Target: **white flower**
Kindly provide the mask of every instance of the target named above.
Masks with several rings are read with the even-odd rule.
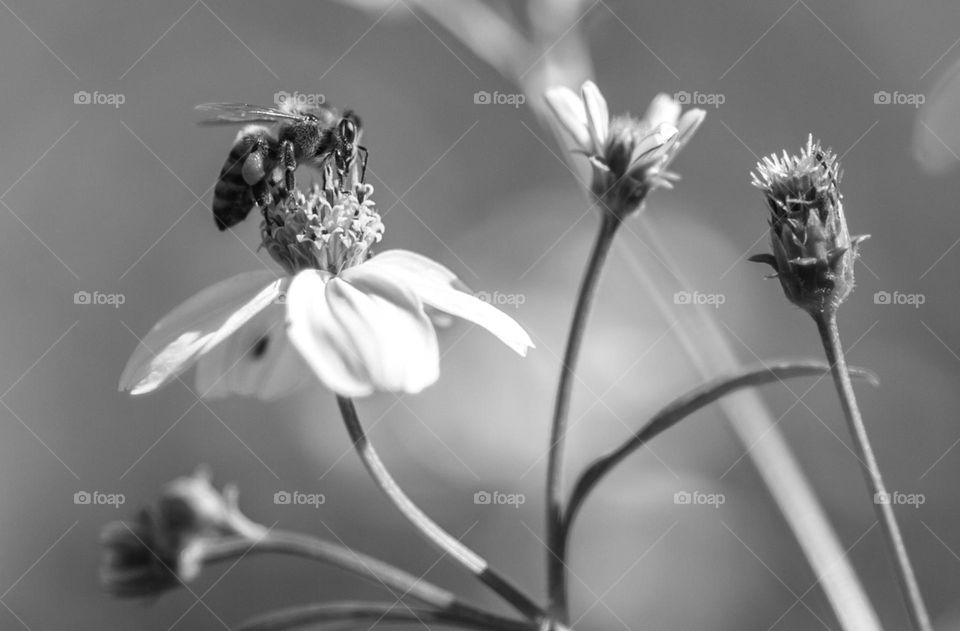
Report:
[[[579,98],[569,87],[553,87],[545,93],[547,103],[561,125],[574,141],[576,150],[588,156],[594,168],[592,191],[602,199],[619,198],[635,205],[640,202],[649,190],[660,186],[671,188],[671,182],[679,177],[666,169],[700,126],[706,113],[701,109],[692,109],[681,115],[681,105],[673,97],[662,93],[657,95],[650,104],[643,118],[638,119],[629,115],[610,117],[606,101],[596,85],[589,80],[583,84]]]
[[[285,201],[267,209],[262,227],[263,245],[289,274],[279,279],[270,271],[245,272],[199,292],[158,322],[137,348],[120,377],[120,388],[136,394],[152,392],[197,363],[196,387],[200,396],[253,395],[269,400],[287,394],[314,376],[337,394],[357,398],[378,391],[417,393],[439,379],[438,339],[427,309],[466,319],[488,330],[521,356],[534,345],[527,334],[514,320],[491,305],[463,291],[455,274],[440,264],[410,251],[390,250],[370,257],[368,248],[380,238],[383,227],[369,197],[372,187],[362,186],[350,194],[315,187],[307,196],[296,191]]]

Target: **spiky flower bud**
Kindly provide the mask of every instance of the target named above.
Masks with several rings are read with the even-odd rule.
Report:
[[[749,260],[771,264],[788,300],[814,316],[831,312],[843,302],[854,288],[854,264],[859,244],[870,235],[850,237],[844,214],[839,186],[842,173],[836,155],[829,149],[825,149],[811,136],[799,155],[772,155],[759,162],[752,183],[763,192],[770,214],[769,223],[773,253],[754,256]]]

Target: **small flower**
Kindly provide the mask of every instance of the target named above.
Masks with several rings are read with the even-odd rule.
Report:
[[[858,245],[870,235],[850,237],[845,219],[839,185],[842,173],[836,156],[829,148],[825,150],[810,135],[805,148],[797,156],[790,156],[784,150],[783,156],[772,155],[759,162],[752,183],[763,192],[771,214],[769,221],[773,253],[753,256],[750,260],[769,264],[773,267],[789,300],[812,315],[822,314],[835,309],[844,301],[854,287],[854,262],[858,255]]]
[[[638,119],[628,114],[611,118],[604,98],[593,81],[583,83],[580,97],[567,87],[550,88],[545,95],[546,101],[560,124],[572,138],[578,151],[587,155],[593,168],[592,192],[609,208],[622,216],[637,210],[649,191],[657,187],[672,188],[672,182],[680,177],[666,169],[700,126],[706,114],[703,109],[692,109],[681,115],[681,106],[674,98],[662,93],[655,97],[643,118]]]
[[[211,485],[209,473],[201,469],[192,475],[174,480],[164,488],[155,507],[142,509],[132,522],[114,522],[107,525],[100,535],[104,551],[100,571],[101,583],[108,592],[120,597],[141,597],[159,594],[196,578],[201,570],[206,549],[211,543],[228,536],[240,536],[256,542],[262,535],[264,528],[250,521],[238,510],[235,488],[229,487],[221,493]]]
[[[265,210],[261,229],[263,246],[287,274],[280,278],[270,271],[246,272],[198,293],[158,322],[137,348],[120,378],[120,389],[137,394],[152,392],[197,363],[196,387],[201,396],[254,395],[264,399],[278,398],[308,382],[311,372],[335,393],[356,398],[378,391],[417,393],[439,378],[438,342],[431,315],[440,312],[468,320],[487,329],[521,356],[534,345],[527,334],[514,320],[494,307],[459,289],[463,285],[449,269],[425,257],[403,250],[390,250],[371,256],[370,248],[382,238],[383,226],[371,199],[372,187],[360,184],[349,194],[336,187],[315,186],[306,193],[296,191]]]

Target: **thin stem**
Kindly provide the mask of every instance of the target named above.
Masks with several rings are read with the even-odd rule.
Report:
[[[784,518],[816,576],[842,628],[848,631],[881,631],[881,625],[872,605],[821,502],[768,407],[756,390],[742,390],[719,400],[719,406]],[[663,297],[677,290],[672,286],[668,292],[652,278],[631,249],[623,247],[620,252],[646,290],[646,296],[669,323],[683,316],[683,324],[674,328],[679,343],[693,366],[703,378],[722,371],[734,370],[741,364],[731,344],[731,331],[723,327],[714,309],[702,307],[680,311]],[[693,287],[685,278],[668,244],[648,219],[645,223],[645,232],[650,236],[644,240],[667,269],[671,269],[680,289],[692,291]]]
[[[337,602],[333,603],[319,603],[292,607],[272,612],[247,621],[237,627],[237,631],[277,631],[309,625],[328,623],[352,623],[377,626],[381,623],[408,623],[423,624],[432,623],[464,628],[497,630],[502,631],[536,631],[537,627],[535,623],[514,620],[487,613],[473,614],[401,606],[396,603],[358,602]]]
[[[353,550],[344,546],[300,533],[275,530],[270,530],[258,540],[252,540],[246,537],[233,537],[212,542],[204,551],[204,563],[210,563],[240,558],[253,553],[274,553],[291,555],[311,559],[337,567],[354,574],[381,584],[398,597],[406,596],[441,610],[470,607],[458,601],[453,593],[381,560]]]
[[[539,622],[546,617],[547,613],[507,579],[489,567],[488,562],[443,529],[422,511],[405,493],[390,474],[366,435],[351,399],[339,396],[337,400],[349,435],[361,460],[373,479],[406,518],[426,540],[460,564],[529,619]]]
[[[574,376],[590,310],[597,292],[598,284],[602,270],[621,220],[605,208],[601,208],[601,222],[580,287],[565,350],[555,403],[548,455],[546,493],[547,563],[547,575],[551,614],[566,623],[568,619],[568,612],[565,558],[562,542],[563,518],[563,452]]]
[[[804,362],[782,362],[743,371],[736,374],[717,378],[702,384],[674,400],[655,415],[636,433],[624,442],[621,446],[596,460],[581,474],[574,487],[565,513],[562,535],[563,550],[567,548],[575,520],[588,496],[605,476],[639,448],[680,421],[728,394],[744,388],[760,386],[793,378],[825,375],[830,373],[830,366],[822,362],[808,361]],[[876,376],[869,371],[855,367],[850,370],[855,376],[862,377],[876,384]]]
[[[913,626],[916,631],[932,631],[932,627],[894,512],[866,431],[849,375],[838,329],[835,312],[830,312],[814,316],[824,346],[827,359],[831,365],[834,380],[844,414],[848,422],[865,478],[872,492],[873,503],[889,547],[895,561],[896,573]]]

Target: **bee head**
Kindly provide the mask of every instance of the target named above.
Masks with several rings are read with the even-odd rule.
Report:
[[[350,110],[348,110],[338,124],[338,132],[343,143],[348,146],[354,145],[358,140],[361,124],[359,118]]]

